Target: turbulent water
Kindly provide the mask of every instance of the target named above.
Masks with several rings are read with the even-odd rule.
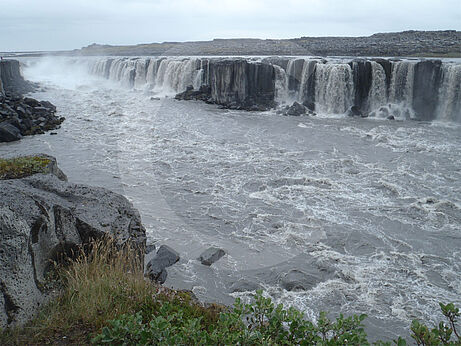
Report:
[[[151,241],[172,246],[181,253],[181,262],[168,269],[167,285],[190,289],[202,300],[229,302],[236,296],[248,298],[258,285],[277,301],[297,307],[313,318],[321,311],[368,314],[367,329],[374,337],[392,339],[396,334],[408,335],[408,328],[413,317],[434,321],[440,318],[438,302],[454,302],[461,306],[461,125],[447,121],[426,122],[336,117],[286,117],[270,112],[229,111],[204,103],[155,97],[194,83],[198,74],[190,73],[174,80],[156,76],[155,82],[137,78],[136,83],[153,85],[151,90],[135,91],[114,83],[86,73],[86,67],[52,60],[29,64],[24,70],[25,77],[42,83],[47,88],[33,96],[51,101],[66,120],[56,136],[44,135],[24,138],[21,142],[0,145],[1,156],[45,151],[57,157],[60,166],[73,182],[107,187],[128,197],[140,211]],[[227,255],[210,267],[203,266],[195,258],[210,245],[226,249]],[[325,65],[318,77],[327,82],[336,70],[343,77],[350,72],[349,65]],[[333,96],[346,108],[353,92],[344,77],[343,94]],[[404,86],[396,86],[388,97],[404,99],[407,92]],[[383,83],[378,79],[370,88],[378,100]],[[179,64],[169,63],[159,69],[195,69]],[[452,103],[440,103],[438,112],[451,112]],[[379,66],[372,65],[379,75],[385,78]],[[303,287],[291,291],[294,282]],[[336,114],[344,109],[325,109]],[[325,84],[325,92],[335,92]]]

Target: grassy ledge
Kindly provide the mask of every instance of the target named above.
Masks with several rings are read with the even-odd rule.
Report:
[[[35,156],[25,156],[16,158],[4,159],[0,158],[0,180],[11,179],[17,179],[29,176],[34,174],[47,172],[47,167],[51,161],[45,157]]]
[[[362,323],[366,315],[345,317],[341,315],[333,322],[322,312],[315,323],[306,320],[301,312],[293,308],[286,309],[281,305],[277,306],[259,290],[252,304],[244,304],[238,298],[232,308],[219,305],[202,305],[186,292],[171,290],[144,280],[142,260],[139,253],[128,245],[121,248],[110,240],[100,240],[92,243],[90,251],[81,251],[71,263],[65,267],[56,268],[53,280],[58,280],[62,287],[61,294],[43,308],[35,319],[23,327],[0,331],[0,345],[72,344],[147,345],[370,345]],[[440,305],[446,321],[431,329],[424,324],[415,320],[411,327],[410,335],[417,345],[461,345],[457,320],[461,313],[452,304]],[[377,341],[374,345],[406,345],[406,341],[400,338],[392,342]]]

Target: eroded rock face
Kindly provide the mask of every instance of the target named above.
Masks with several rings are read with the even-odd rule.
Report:
[[[114,236],[119,244],[130,240],[139,246],[141,257],[145,246],[145,230],[141,223],[140,216],[129,201],[124,197],[105,189],[74,184],[61,180],[54,174],[38,174],[26,178],[5,180],[0,180],[0,323],[0,327],[12,326],[24,323],[33,316],[39,306],[47,301],[47,274],[50,268],[50,261],[68,256],[81,245],[90,242],[92,238],[100,238],[108,234]],[[65,179],[58,171],[52,172]]]
[[[251,63],[243,59],[234,59],[232,60],[212,60],[209,64],[209,83],[211,90],[211,98],[214,103],[220,104],[228,108],[251,110],[266,110],[275,106],[274,98],[275,92],[275,71],[272,65],[265,63]]]
[[[0,63],[0,142],[9,142],[18,140],[27,135],[43,134],[46,131],[58,128],[65,118],[56,116],[56,107],[48,101],[38,101],[34,99],[21,96],[25,93],[35,90],[35,85],[25,80],[21,75],[19,62],[15,60],[2,60]]]

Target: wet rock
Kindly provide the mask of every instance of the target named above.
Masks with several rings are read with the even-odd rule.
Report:
[[[178,93],[175,97],[175,99],[180,100],[195,100],[206,101],[210,99],[211,95],[211,87],[204,85],[203,85],[198,89],[200,90],[194,90],[193,85],[189,85],[184,92],[180,93]]]
[[[259,284],[245,279],[241,279],[236,282],[235,282],[230,286],[229,290],[231,293],[238,292],[246,292],[255,291],[262,288]]]
[[[19,66],[19,62],[12,60],[5,60],[0,63],[0,78],[1,84],[4,90],[0,95],[0,126],[7,126],[4,124],[10,124],[16,127],[19,131],[21,136],[12,135],[11,128],[2,131],[3,136],[0,136],[0,142],[19,140],[22,136],[40,134],[50,130],[57,129],[64,120],[64,118],[59,118],[55,115],[56,111],[56,107],[47,101],[38,101],[32,98],[28,97],[23,98],[20,94],[32,91],[36,88],[33,84],[24,80],[20,73]]]
[[[154,251],[155,251],[156,247],[155,244],[148,244],[147,246],[146,244],[145,254],[148,254]]]
[[[121,244],[127,241],[133,241],[135,245],[139,245],[139,249],[144,248],[145,238],[145,230],[141,223],[139,214],[127,199],[106,189],[74,184],[61,180],[55,174],[37,174],[21,179],[0,180],[0,190],[2,194],[0,201],[0,271],[0,328],[22,324],[32,317],[40,306],[47,302],[50,292],[46,277],[51,267],[50,263],[67,258],[77,251],[80,246],[87,244],[93,239],[111,235]]]
[[[210,101],[230,109],[253,110],[261,111],[270,109],[275,106],[275,71],[274,66],[266,62],[251,62],[245,59],[214,59],[209,61],[208,66],[208,79],[210,87]]]
[[[389,115],[389,117],[388,115],[386,119],[389,120],[395,120],[395,119],[394,115]]]
[[[302,290],[306,290],[310,289],[318,283],[322,281],[319,278],[313,275],[309,274],[297,269],[291,270],[282,277],[281,282],[282,287],[288,291]]]
[[[6,122],[2,123],[0,123],[0,142],[10,142],[18,140],[22,138],[20,131],[20,130],[11,124]]]
[[[360,116],[363,117],[363,114],[358,106],[353,106],[348,110],[347,115],[348,116],[352,117],[356,116]]]
[[[315,110],[315,103],[313,102],[308,101],[304,101],[303,104],[308,110],[313,111]]]
[[[301,104],[297,102],[295,102],[287,109],[286,114],[287,115],[294,116],[298,116],[302,115],[306,113],[306,107]]]
[[[287,116],[299,116],[303,115],[307,113],[311,115],[313,112],[309,110],[306,106],[297,102],[295,102],[290,106],[286,106],[282,109],[277,111],[277,114],[281,114]]]
[[[201,254],[198,258],[199,261],[204,265],[210,266],[217,261],[227,253],[222,249],[214,247],[210,247]]]
[[[165,281],[167,276],[166,268],[174,264],[179,261],[180,257],[178,253],[167,245],[161,245],[157,253],[148,263],[146,269],[145,275],[153,281],[163,284]]]

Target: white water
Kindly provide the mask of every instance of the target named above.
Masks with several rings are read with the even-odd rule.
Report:
[[[67,118],[57,136],[47,135],[28,137],[16,143],[0,145],[0,155],[14,155],[33,152],[44,152],[57,156],[59,164],[73,182],[104,186],[126,195],[140,211],[150,239],[170,245],[181,253],[181,262],[168,269],[168,285],[192,290],[202,299],[229,302],[229,289],[238,279],[259,283],[276,301],[302,309],[309,316],[316,316],[319,310],[347,313],[368,313],[367,330],[376,337],[391,339],[397,334],[405,334],[413,317],[434,321],[440,318],[438,301],[461,303],[461,233],[461,149],[460,126],[452,123],[434,124],[414,122],[379,122],[368,119],[346,119],[281,117],[269,112],[264,113],[227,111],[203,103],[151,98],[152,92],[142,92],[118,86],[132,65],[126,64],[120,80],[110,81],[85,74],[76,62],[50,60],[44,63],[32,64],[24,70],[27,78],[44,83],[49,89],[34,96],[57,104],[59,115]],[[292,269],[300,270],[319,279],[309,290],[286,291],[280,283],[287,271]],[[211,267],[203,267],[196,259],[201,251],[212,245],[224,248],[229,254]],[[327,68],[321,83],[327,84],[333,78],[345,84],[350,74],[345,66]],[[161,85],[180,85],[180,77],[167,75],[165,65]],[[171,59],[171,66],[184,65],[183,71],[189,71],[186,60]],[[352,97],[350,93],[339,94],[338,108]],[[455,71],[449,70],[444,78],[454,78]],[[232,293],[247,298],[252,292]],[[146,84],[153,82],[147,71]],[[147,70],[155,71],[151,60]],[[380,90],[377,83],[371,90]]]
[[[334,60],[327,61],[310,58],[293,58],[288,60],[286,70],[275,64],[275,100],[280,104],[290,104],[294,101],[304,102],[308,94],[315,95],[316,112],[323,116],[343,114],[353,105],[355,88],[352,69],[348,61]],[[160,96],[171,96],[183,91],[191,84],[197,90],[202,85],[208,83],[210,61],[218,58],[173,58],[164,57],[160,58],[109,58],[91,59],[87,62],[90,73],[100,76],[119,83],[123,86],[140,90],[152,90]],[[412,107],[413,99],[416,60],[394,61],[392,67],[389,90],[386,85],[386,75],[382,66],[375,61],[370,60],[372,70],[371,85],[363,111],[371,117],[385,118],[391,115],[395,118],[403,120],[417,117]],[[461,121],[461,92],[459,91],[461,83],[461,63],[445,62],[442,67],[443,71],[436,114],[432,117],[444,121]],[[314,83],[308,86],[308,82],[310,77],[314,77]],[[259,59],[247,59],[251,62]]]
[[[327,114],[336,114],[345,113],[353,104],[353,94],[354,92],[352,70],[348,64],[320,64],[316,66],[316,108],[320,113]]]

